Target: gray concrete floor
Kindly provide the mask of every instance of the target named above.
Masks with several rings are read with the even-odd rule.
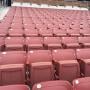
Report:
[[[2,20],[7,13],[10,7],[0,7],[0,20]]]

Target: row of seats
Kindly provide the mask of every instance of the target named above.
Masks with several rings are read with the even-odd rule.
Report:
[[[67,21],[68,20],[70,19],[64,20],[66,19],[58,21],[57,22],[57,18],[55,18],[56,20],[55,22],[53,19],[50,21],[46,20],[48,19],[44,20],[43,19],[43,18],[41,19],[44,21],[40,21],[42,20],[37,21],[39,19],[34,18],[36,19],[36,22],[34,20],[34,23],[30,17],[28,18],[24,18],[24,19],[23,21],[21,17],[16,17],[14,18],[16,20],[12,21],[13,20],[13,17],[12,20],[10,20],[11,18],[9,17],[10,18],[6,17],[1,23],[0,25],[2,28],[5,22],[6,24],[4,28],[7,26],[8,28],[12,28],[15,29],[13,28],[21,29],[25,28],[23,29],[34,28],[40,29],[41,26],[44,30],[44,27],[46,29],[50,28],[51,29],[55,28],[60,29],[61,28],[62,29],[66,29],[67,28],[72,30],[76,30],[76,29],[80,30],[81,29],[82,30],[87,28],[88,30],[90,28],[88,23],[88,26],[87,24],[84,24],[88,22],[90,23],[90,21],[88,20],[89,21],[84,21],[80,20],[74,21],[70,22],[72,21]],[[82,21],[82,23],[78,23],[81,21]],[[11,21],[7,21],[9,20]],[[66,20],[67,22],[65,22]]]
[[[90,77],[87,77],[83,78],[79,78],[74,80],[73,83],[73,87],[69,82],[65,81],[54,81],[42,82],[34,85],[32,90],[41,90],[39,89],[46,90],[90,90]]]
[[[9,12],[8,12],[6,16],[1,22],[0,28],[1,27],[5,26],[3,27],[14,28],[20,28],[18,29],[24,28],[26,29],[32,27],[39,29],[41,29],[42,26],[43,30],[46,28],[51,28],[49,29],[57,28],[57,29],[59,28],[64,29],[69,28],[67,29],[71,28],[75,30],[78,29],[79,31],[80,27],[82,29],[83,27],[85,31],[85,29],[90,29],[90,13],[89,11],[85,11],[71,10],[64,10],[44,9],[31,8],[19,7],[12,7]]]
[[[0,90],[30,90],[29,86],[21,84],[22,85],[18,84],[20,85],[10,85],[4,86],[0,86]]]
[[[22,17],[23,18],[27,17],[34,18],[32,17],[39,18],[37,17],[41,18],[44,17],[45,19],[45,17],[53,19],[54,18],[52,17],[57,18],[61,17],[61,19],[63,18],[66,19],[64,18],[68,19],[72,19],[72,18],[81,20],[85,19],[86,20],[90,18],[89,16],[90,12],[88,11],[82,10],[84,11],[80,10],[65,10],[61,9],[63,10],[57,9],[52,9],[44,8],[40,8],[36,9],[38,8],[34,8],[20,7],[12,7],[8,13],[7,16],[10,17],[14,16],[15,17]],[[70,15],[72,17],[67,17]],[[80,14],[82,14],[81,16],[80,18]],[[81,23],[83,22],[79,22],[77,23]],[[34,15],[38,14],[37,15],[37,16]],[[73,16],[77,15],[76,16],[76,17]]]
[[[80,78],[73,80],[73,86],[67,81],[62,80],[54,81],[41,82],[34,85],[32,89],[33,90],[90,90],[90,77],[86,77],[84,78]],[[0,86],[0,90],[30,90],[30,88],[26,85],[10,85],[6,86]]]
[[[0,52],[0,85],[17,84],[21,84],[30,83],[32,85],[36,83],[38,83],[42,81],[47,81],[60,79],[58,80],[67,80],[71,82],[72,82],[73,79],[84,76],[90,76],[90,57],[89,52],[90,54],[90,48],[86,48],[88,49],[77,49],[76,51],[73,49],[58,49],[50,51],[51,50],[32,50],[27,53],[24,51],[14,51]]]
[[[36,29],[31,25],[27,25],[26,24],[25,29],[23,29],[19,26],[21,25],[16,25],[18,26],[15,26],[8,30],[6,26],[6,28],[0,27],[0,36],[5,37],[7,36],[16,37],[16,36],[19,37],[17,36],[22,37],[35,36],[39,37],[38,36],[46,37],[44,36],[57,36],[58,38],[58,36],[62,37],[67,36],[68,37],[69,36],[74,37],[87,36],[87,37],[90,36],[90,28],[86,28],[78,29],[77,28],[75,29],[65,28],[67,29],[63,28],[65,29],[59,28],[48,29],[50,28],[47,29],[44,25],[44,27],[41,25],[40,29]]]
[[[90,28],[89,25],[85,25],[86,21],[85,23],[83,20],[81,24],[76,22],[77,21],[72,22],[68,21],[68,24],[66,21],[66,24],[64,20],[59,21],[59,22],[58,24],[56,20],[54,23],[56,24],[51,23],[46,20],[45,22],[48,22],[46,24],[41,21],[40,22],[36,21],[37,23],[34,24],[32,20],[29,18],[24,18],[25,20],[25,22],[20,21],[22,20],[18,21],[13,21],[15,22],[10,21],[13,23],[7,22],[6,23],[7,19],[6,21],[7,18],[6,17],[4,22],[3,20],[2,23],[0,25],[2,28],[5,22],[6,24],[4,28],[7,27],[10,29],[10,28],[13,29],[39,29],[40,31],[41,27],[44,31],[44,29],[48,30],[52,29],[61,30],[65,30],[69,31],[70,30],[76,30],[76,31],[80,30],[78,31],[82,30],[80,31],[85,30]],[[17,18],[19,17],[15,18],[17,20],[20,18]],[[27,20],[28,19],[30,20]]]
[[[90,76],[89,66],[89,62],[90,56],[89,58],[90,49],[75,49],[77,50],[71,49],[65,49],[47,50],[28,50],[28,52],[23,51],[19,51],[25,49],[28,44],[28,49],[32,47],[33,48],[39,48],[40,49],[42,46],[46,48],[50,48],[54,47],[54,49],[58,47],[59,45],[64,47],[64,48],[69,47],[74,47],[79,45],[82,46],[89,46],[89,41],[88,41],[90,37],[85,36],[89,36],[90,30],[90,12],[88,11],[77,11],[70,10],[72,11],[66,10],[40,9],[32,8],[12,7],[3,20],[1,21],[0,26],[1,36],[2,42],[0,39],[1,44],[3,43],[0,48],[7,48],[7,50],[18,50],[16,51],[12,51],[0,52],[0,85],[18,84],[22,84],[29,83],[32,85],[39,82],[43,81],[58,80],[56,79],[63,80],[67,80],[71,82],[75,79],[79,77],[86,76]],[[30,35],[45,36],[43,37],[33,37],[26,37],[25,39],[26,34],[28,36],[28,34]],[[86,41],[82,43],[78,42],[79,38],[86,38],[87,39],[82,39],[82,40]],[[68,37],[66,37],[62,35],[62,40],[59,38],[60,34],[68,35]],[[80,36],[78,35],[83,36],[85,37],[70,37],[71,36]],[[15,35],[19,35],[21,37],[15,37]],[[53,37],[54,36],[59,36],[57,37]],[[68,42],[71,41],[71,44]],[[60,42],[64,41],[63,42],[63,43]],[[39,87],[41,87],[40,84]],[[82,31],[83,33],[80,32]],[[8,37],[3,37],[6,36]],[[52,37],[48,37],[49,36],[50,36]],[[67,40],[65,39],[68,38]]]
[[[79,38],[75,37],[61,37],[63,38],[59,37],[43,37],[45,38],[41,37],[25,37],[27,38],[21,37],[9,37],[3,38],[5,37],[0,37],[0,50],[23,50],[38,49],[48,49],[63,48],[77,48],[90,47],[90,37],[77,37]]]

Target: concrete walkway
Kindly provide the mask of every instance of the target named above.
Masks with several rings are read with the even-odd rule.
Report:
[[[11,5],[14,6],[26,7],[30,7],[41,8],[46,8],[59,9],[63,9],[76,10],[87,10],[89,9],[81,7],[73,6],[74,7],[70,6],[53,6],[45,4],[37,5],[39,4],[26,3],[15,2]]]
[[[1,7],[0,10],[0,20],[2,20],[7,13],[10,7]]]

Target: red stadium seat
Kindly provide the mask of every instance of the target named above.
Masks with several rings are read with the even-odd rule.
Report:
[[[10,25],[10,21],[9,24],[4,18],[5,22],[3,20],[0,24],[0,30],[3,29],[9,29]]]
[[[85,47],[90,47],[90,37],[79,37],[78,40],[81,45]]]
[[[30,90],[30,88],[26,85],[9,85],[5,86],[0,86],[0,90]]]
[[[88,48],[86,49],[78,49],[76,50],[77,58],[80,64],[80,67],[82,75],[86,76],[90,76],[90,64],[89,66],[90,62],[90,57],[89,52],[90,54],[90,49]]]
[[[59,48],[63,47],[61,45],[61,41],[59,37],[44,37],[44,43],[45,47],[49,48],[50,49]]]
[[[7,36],[8,32],[8,29],[6,28],[0,28],[0,36],[4,37]]]
[[[67,31],[68,35],[73,36],[80,36],[80,32],[77,28],[75,29],[67,29]]]
[[[36,90],[40,89],[45,90],[73,90],[72,87],[72,85],[67,81],[48,81],[46,82],[41,82],[34,85],[32,90]]]
[[[23,20],[23,18],[21,17],[14,17],[12,21],[12,25],[13,23],[16,24],[17,23],[22,24]]]
[[[38,30],[36,29],[25,29],[24,34],[26,34],[24,35],[28,37],[31,36],[38,36]]]
[[[47,36],[45,37],[49,36],[53,36],[53,32],[52,29],[44,29],[42,30],[43,29],[39,30],[39,34],[42,36]]]
[[[85,28],[85,30],[81,29],[80,32],[83,36],[90,36],[90,29]]]
[[[90,90],[90,77],[85,77],[83,78],[79,78],[74,80],[73,83],[73,90]]]
[[[55,28],[53,30],[54,35],[57,36],[62,36],[60,37],[64,36],[62,37],[67,36],[67,31],[63,29],[59,29]]]
[[[46,31],[47,27],[48,26],[41,24],[43,22],[39,23],[41,22],[37,23],[35,21],[36,27],[39,31],[40,29],[40,31],[45,29]]]
[[[26,45],[28,46],[28,50],[33,49],[43,49],[43,38],[41,37],[27,37],[26,40]]]
[[[79,41],[78,43],[78,38],[76,37],[62,37],[62,43],[64,48],[80,48]]]
[[[17,23],[12,23],[11,26],[12,29],[23,29],[23,24]]]
[[[17,84],[24,84],[25,82],[25,69],[26,57],[26,53],[23,51],[9,51],[7,52],[3,52],[1,53],[0,66],[0,84],[2,85]]]
[[[0,51],[4,50],[5,40],[5,38],[4,37],[0,37]]]
[[[59,79],[71,81],[76,78],[79,77],[80,73],[79,66],[79,64],[76,59],[75,51],[72,49],[57,49],[59,50],[54,50],[52,51],[54,66],[55,64],[56,74]]]
[[[22,24],[23,23],[22,18],[14,17],[12,21],[12,23]]]
[[[26,62],[25,60],[26,58],[26,53],[23,51],[5,51],[7,52],[3,52],[1,53],[3,61],[2,59],[1,64],[1,65],[8,64],[22,64]]]
[[[28,64],[29,62],[30,68],[29,66],[30,70],[29,68],[30,72],[29,70],[30,74],[30,78],[31,84],[38,83],[42,81],[54,80],[53,79],[54,77],[53,76],[54,72],[52,62],[51,52],[48,50],[37,50],[33,51],[29,51],[27,61]]]
[[[24,29],[30,29],[28,30],[35,29],[35,24],[31,23],[31,21],[28,21],[26,18],[27,21],[24,22]],[[32,22],[33,22],[33,21],[32,20]]]
[[[6,51],[7,50],[24,50],[24,38],[22,37],[7,37],[5,40]]]
[[[23,29],[9,29],[8,33],[10,37],[11,36],[16,37],[23,36],[24,34],[24,33]]]

